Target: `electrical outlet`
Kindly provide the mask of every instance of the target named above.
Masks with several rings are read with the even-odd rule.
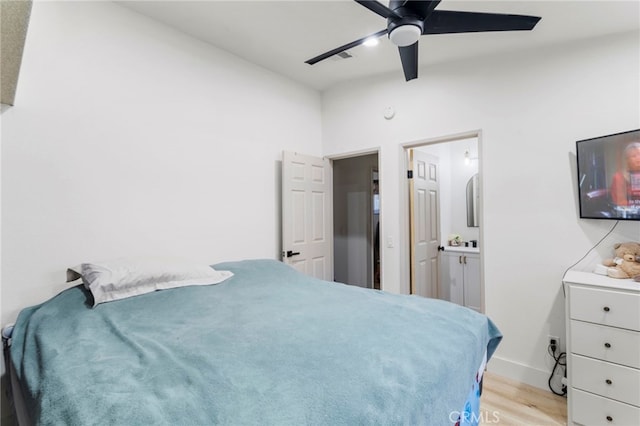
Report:
[[[556,353],[560,351],[560,338],[557,336],[548,335],[548,346],[552,345],[550,344],[555,344],[556,349]]]

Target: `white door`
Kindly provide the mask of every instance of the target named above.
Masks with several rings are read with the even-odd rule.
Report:
[[[333,281],[333,262],[332,173],[330,159],[319,158],[283,151],[282,174],[282,261],[292,266],[301,272],[324,280]]]
[[[440,276],[438,256],[439,252],[438,248],[440,244],[439,199],[439,174],[437,157],[412,149],[409,151],[412,176],[410,183],[411,241],[411,293],[426,297],[439,298],[438,292]]]

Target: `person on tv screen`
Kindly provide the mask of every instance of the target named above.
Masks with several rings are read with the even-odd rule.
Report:
[[[621,169],[613,175],[610,192],[612,201],[615,205],[623,207],[640,207],[640,142],[631,142],[626,146],[623,154],[624,160]]]

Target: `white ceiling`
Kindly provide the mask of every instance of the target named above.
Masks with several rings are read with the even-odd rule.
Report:
[[[359,46],[348,51],[354,57],[340,61],[334,57],[311,66],[303,62],[327,51],[386,28],[386,20],[351,0],[245,1],[183,1],[122,1],[118,3],[265,68],[319,90],[325,89],[341,82],[365,76],[388,73],[404,80],[397,48],[384,36],[378,46],[372,48]],[[619,1],[565,0],[541,1],[537,0],[491,1],[477,0],[471,1],[443,0],[437,10],[456,10],[533,15],[542,18],[533,31],[439,35],[422,36],[420,40],[419,61],[420,65],[419,78],[428,78],[425,65],[468,57],[530,48],[640,29],[640,2],[636,0]]]

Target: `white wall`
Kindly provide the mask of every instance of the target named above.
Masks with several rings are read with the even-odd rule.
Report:
[[[640,128],[640,38],[638,33],[627,33],[543,49],[476,59],[420,69],[418,80],[404,83],[400,69],[392,75],[337,86],[323,94],[323,146],[326,155],[380,146],[381,214],[381,233],[383,242],[390,238],[397,243],[391,248],[383,245],[383,289],[396,292],[408,292],[408,246],[401,145],[481,129],[483,211],[481,248],[484,260],[486,312],[506,335],[489,367],[513,378],[545,388],[550,368],[546,347],[547,334],[564,335],[564,313],[561,280],[565,269],[584,255],[613,225],[609,221],[579,220],[576,202],[575,140]],[[625,225],[627,239],[640,239],[640,222]],[[393,120],[384,120],[383,109],[392,105],[397,112]]]
[[[110,2],[35,2],[33,7],[15,106],[2,114],[2,325],[14,320],[20,308],[41,302],[64,288],[65,268],[82,262],[126,255],[159,254],[187,256],[208,263],[246,258],[278,258],[280,249],[280,161],[282,149],[321,155],[321,95]]]

